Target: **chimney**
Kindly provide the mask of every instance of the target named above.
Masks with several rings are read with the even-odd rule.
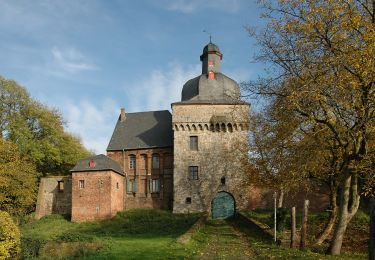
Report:
[[[125,121],[126,117],[125,108],[121,108],[120,116],[120,120],[121,122]]]

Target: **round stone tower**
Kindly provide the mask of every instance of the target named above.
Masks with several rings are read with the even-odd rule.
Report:
[[[248,128],[249,104],[240,100],[240,86],[232,79],[221,73],[221,61],[223,56],[218,46],[210,42],[204,48],[200,59],[202,63],[202,74],[186,82],[182,88],[181,102],[172,103],[172,116],[174,135],[174,200],[173,211],[177,213],[198,212],[207,212],[214,218],[224,218],[232,216],[236,210],[246,207],[248,189],[243,164],[247,159],[248,143]]]

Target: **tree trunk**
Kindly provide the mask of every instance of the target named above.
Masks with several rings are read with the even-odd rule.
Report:
[[[345,232],[348,224],[357,211],[359,206],[360,197],[358,191],[357,174],[347,175],[342,184],[340,195],[340,202],[338,214],[338,221],[335,227],[335,231],[328,250],[328,253],[332,255],[340,255],[341,251],[342,244]],[[351,199],[351,205],[349,205],[350,197]]]
[[[306,246],[307,234],[307,230],[308,214],[309,200],[305,200],[304,204],[303,213],[303,220],[301,233],[300,248],[300,249],[304,249]]]
[[[284,207],[283,206],[284,196],[284,190],[282,189],[281,188],[280,193],[278,200],[278,204],[277,207],[280,208]]]
[[[334,225],[336,221],[337,215],[337,187],[333,187],[331,188],[330,197],[330,203],[331,207],[332,207],[329,215],[329,219],[325,226],[324,230],[321,232],[316,240],[315,245],[320,245],[331,235]]]
[[[295,248],[296,246],[296,208],[294,207],[292,207],[291,212],[291,239],[290,248]]]

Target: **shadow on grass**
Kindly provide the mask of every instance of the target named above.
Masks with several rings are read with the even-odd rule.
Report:
[[[170,211],[143,209],[137,209],[120,212],[116,216],[109,220],[97,221],[89,223],[80,223],[74,231],[69,231],[68,234],[63,234],[59,237],[64,241],[85,241],[90,240],[89,237],[118,237],[131,236],[141,238],[165,236],[176,238],[184,233],[197,221],[200,216],[199,214],[172,214]]]
[[[272,235],[266,232],[260,227],[251,221],[240,214],[239,214],[234,218],[226,220],[229,224],[238,228],[244,233],[246,234],[251,241],[260,241],[264,243],[274,244]]]

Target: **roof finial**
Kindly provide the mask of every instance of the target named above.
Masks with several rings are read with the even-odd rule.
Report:
[[[211,33],[204,29],[203,32],[207,33],[209,36],[210,42],[208,43],[212,43],[211,38],[212,38]]]

